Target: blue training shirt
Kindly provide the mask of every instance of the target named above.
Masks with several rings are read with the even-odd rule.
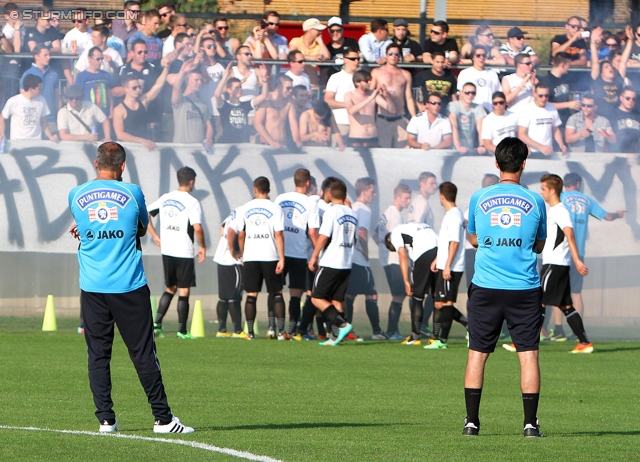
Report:
[[[478,247],[475,263],[475,273],[471,282],[480,287],[493,289],[516,290],[525,290],[540,287],[540,279],[536,268],[537,256],[532,250],[536,239],[544,240],[547,236],[545,203],[540,195],[516,184],[498,184],[476,191],[471,197],[469,210],[468,233],[477,235]]]
[[[137,238],[138,226],[144,227],[148,226],[148,215],[143,194],[139,186],[113,180],[94,180],[78,186],[71,190],[68,197],[69,205],[80,235],[80,245],[78,256],[80,270],[79,283],[81,289],[86,292],[109,293],[124,293],[133,291],[147,284],[142,261],[142,251],[139,239]]]
[[[561,200],[569,210],[574,231],[575,239],[579,255],[584,258],[585,252],[585,248],[588,230],[588,221],[590,214],[600,220],[604,219],[607,213],[596,201],[576,190],[572,191],[561,193]]]

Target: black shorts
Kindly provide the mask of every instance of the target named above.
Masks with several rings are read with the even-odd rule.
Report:
[[[241,265],[222,265],[218,264],[217,267],[218,293],[219,300],[242,300],[242,280],[243,282],[242,273],[243,273]]]
[[[406,295],[405,287],[404,286],[404,282],[400,268],[399,264],[392,264],[383,267],[392,296],[402,296]]]
[[[584,277],[579,273],[575,267],[576,266],[571,259],[570,270],[570,289],[571,293],[578,294],[582,292],[583,287]],[[580,260],[584,262],[584,256],[579,256]]]
[[[469,288],[467,309],[469,340],[469,349],[486,353],[492,353],[495,349],[504,321],[506,320],[512,340],[518,352],[539,350],[540,330],[543,324],[542,293],[540,288],[524,290],[506,290],[482,288],[472,283]]]
[[[346,293],[351,296],[364,295],[376,295],[377,293],[371,269],[372,268],[360,265],[352,264],[351,274],[347,288]]]
[[[282,274],[283,284],[285,283],[287,274],[289,278],[289,289],[306,289],[307,265],[307,259],[302,259],[290,257],[285,257],[285,266]]]
[[[451,271],[451,279],[446,281],[443,277],[443,270],[438,270],[435,292],[433,294],[435,302],[457,302],[457,297],[459,284],[463,273],[461,272],[455,272]]]
[[[282,276],[275,272],[278,262],[274,261],[264,262],[266,261],[250,261],[243,264],[243,280],[244,290],[249,293],[260,292],[262,288],[262,282],[265,281],[267,289],[267,292],[271,294],[281,292],[283,285]]]
[[[162,257],[165,281],[165,287],[171,287],[176,286],[179,288],[188,288],[196,286],[195,271],[195,263],[193,258],[182,258],[163,255]]]
[[[542,304],[551,306],[564,307],[572,305],[571,295],[570,274],[570,267],[557,265],[543,265],[541,275],[541,282],[543,290]]]
[[[312,292],[312,297],[331,301],[332,299],[340,302],[344,301],[347,287],[351,272],[351,269],[337,269],[321,267],[316,274],[314,281]]]
[[[414,262],[412,274],[412,289],[415,296],[422,297],[434,292],[437,273],[431,272],[431,264],[436,257],[437,253],[437,247],[428,251],[422,255]]]

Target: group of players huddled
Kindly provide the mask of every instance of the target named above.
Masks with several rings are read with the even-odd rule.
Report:
[[[213,259],[217,264],[219,299],[217,306],[218,337],[255,340],[256,304],[264,280],[268,294],[268,338],[282,340],[321,340],[320,345],[335,346],[345,339],[362,341],[352,330],[353,306],[356,295],[365,295],[366,312],[372,327],[372,340],[403,340],[404,345],[421,345],[424,332],[429,338],[424,349],[446,349],[449,332],[454,320],[467,327],[467,319],[454,305],[467,258],[475,256],[465,251],[468,217],[456,205],[457,187],[449,181],[436,185],[435,175],[425,171],[419,175],[420,193],[411,201],[411,187],[401,183],[394,189],[394,203],[385,210],[376,226],[371,230],[371,205],[376,195],[375,180],[362,177],[355,182],[356,200],[352,203],[348,200],[346,183],[335,177],[325,178],[319,190],[309,170],[300,168],[294,174],[295,191],[279,195],[274,201],[269,200],[270,182],[263,176],[253,181],[254,199],[234,209],[221,225],[219,242]],[[543,305],[559,307],[579,342],[573,353],[591,353],[594,347],[586,335],[581,316],[581,305],[574,308],[572,298],[580,295],[582,277],[588,272],[583,262],[587,219],[590,214],[600,219],[612,220],[623,216],[624,212],[606,213],[592,200],[578,191],[581,179],[575,172],[565,176],[568,192],[562,195],[563,181],[558,175],[546,174],[541,179],[541,194],[549,208],[547,222],[548,236],[542,254]],[[148,207],[151,216],[160,215],[159,236],[151,225],[150,231],[163,256],[166,290],[160,299],[155,325],[156,336],[163,336],[162,322],[174,295],[178,291],[179,338],[192,338],[187,329],[189,287],[195,287],[194,234],[199,244],[198,261],[204,261],[206,254],[200,204],[190,193],[195,185],[195,173],[189,166],[178,170],[179,189],[162,196]],[[392,294],[387,333],[381,329],[375,284],[369,263],[368,240],[370,236],[380,246],[380,257]],[[491,213],[491,225],[506,228],[519,225],[520,212],[518,204],[506,204],[499,213]],[[410,297],[411,334],[404,339],[397,328],[405,295]],[[445,213],[439,233],[434,231],[434,217],[427,200],[437,190]],[[423,319],[430,317],[431,311],[423,302],[430,293],[434,299],[433,333],[422,327]],[[491,241],[487,235],[481,246],[519,246],[516,239]],[[286,310],[282,290],[287,276],[289,284],[289,324],[285,327]],[[552,340],[565,341],[561,318],[556,317],[555,335],[546,336]],[[481,186],[490,191],[499,181],[495,175],[486,175]],[[242,291],[246,291],[245,310],[246,325],[243,331],[241,304]],[[405,223],[400,212],[409,207],[409,222]],[[228,313],[233,323],[232,333],[225,327]],[[507,342],[504,348],[515,352],[515,347]],[[313,332],[314,317],[317,321],[318,335]],[[575,222],[583,225],[574,233]],[[506,266],[519,263],[504,261]]]

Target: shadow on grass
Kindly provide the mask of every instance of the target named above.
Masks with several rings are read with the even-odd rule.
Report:
[[[202,427],[200,426],[196,429],[201,430],[233,431],[236,430],[261,430],[259,429],[272,430],[305,429],[312,428],[334,428],[357,427],[376,427],[401,426],[420,425],[416,423],[370,423],[348,422],[302,422],[298,423],[272,424],[241,425],[235,426],[220,426]]]
[[[549,435],[550,436],[566,437],[585,436],[595,437],[620,435],[621,436],[631,436],[640,435],[640,429],[635,431],[604,431],[582,432],[570,432],[562,433],[560,432]]]

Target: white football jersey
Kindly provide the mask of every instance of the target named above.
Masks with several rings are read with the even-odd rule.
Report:
[[[384,239],[386,235],[394,230],[396,226],[405,223],[400,212],[394,205],[390,205],[381,216],[377,226],[379,253],[379,261],[382,266],[387,266],[393,264],[399,264],[398,256],[397,253],[389,251],[384,244]]]
[[[334,205],[325,212],[319,234],[329,237],[329,241],[319,262],[319,266],[337,269],[351,269],[352,265],[352,258],[355,246],[358,223],[357,218],[352,209],[345,205]]]
[[[281,207],[284,218],[284,226],[285,256],[300,259],[307,259],[308,243],[310,241],[308,237],[308,230],[313,228],[318,229],[320,225],[317,202],[305,195],[297,192],[290,192],[279,195],[274,202]]]
[[[418,194],[413,197],[408,211],[407,222],[425,223],[433,227],[434,225],[434,214],[427,199],[422,194]]]
[[[275,261],[279,260],[275,239],[275,232],[283,231],[284,227],[283,215],[280,207],[267,199],[255,199],[238,208],[235,222],[238,232],[244,231],[245,235],[243,261]]]
[[[369,267],[370,265],[363,252],[363,241],[359,236],[359,230],[364,228],[369,234],[372,211],[369,206],[361,202],[355,202],[353,205],[353,210],[355,213],[358,220],[358,232],[356,235],[358,238],[353,256],[353,263],[362,266]]]
[[[214,262],[224,266],[241,265],[243,261],[239,260],[236,260],[231,254],[229,250],[227,238],[228,238],[228,230],[231,229],[237,233],[236,223],[235,220],[237,213],[237,209],[231,212],[229,216],[227,216],[221,225],[223,228],[223,232],[218,243],[213,259]]]
[[[451,271],[456,272],[463,272],[465,264],[464,242],[465,238],[465,221],[463,213],[457,206],[447,211],[444,217],[441,226],[439,234],[438,245],[437,260],[436,265],[439,270],[444,270],[448,258],[449,246],[449,242],[459,242],[458,248],[451,265]]]
[[[194,258],[193,246],[194,240],[194,232],[193,225],[201,223],[202,216],[200,202],[189,193],[185,191],[175,190],[164,195],[148,206],[148,212],[153,216],[159,215],[160,220],[159,227],[161,243],[161,254],[181,258]]]
[[[571,260],[571,256],[568,241],[563,231],[564,228],[569,227],[573,228],[570,214],[564,203],[560,202],[554,206],[548,208],[547,219],[547,237],[542,254],[542,263],[564,266],[570,266]]]
[[[400,247],[405,247],[409,258],[414,261],[421,257],[425,253],[437,247],[438,243],[438,235],[432,227],[423,223],[408,223],[397,226],[392,232],[390,238],[392,244],[397,251]]]

